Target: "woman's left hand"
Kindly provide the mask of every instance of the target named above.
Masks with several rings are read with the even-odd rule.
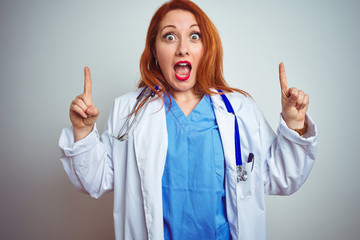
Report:
[[[302,91],[295,88],[288,88],[288,85],[285,70],[284,64],[280,62],[279,67],[279,76],[282,98],[281,96],[282,108],[282,116],[288,127],[292,129],[303,129],[305,121],[305,116],[308,108],[309,102],[309,96]]]

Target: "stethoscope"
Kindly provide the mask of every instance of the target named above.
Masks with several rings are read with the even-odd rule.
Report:
[[[137,97],[135,104],[132,110],[130,115],[127,117],[125,122],[119,131],[117,136],[111,135],[115,138],[120,141],[124,141],[128,140],[128,134],[131,129],[136,121],[138,117],[147,106],[151,98],[155,97],[155,93],[150,90],[150,88],[146,87],[140,93]],[[241,153],[240,135],[238,123],[237,118],[230,102],[224,93],[219,96],[221,96],[228,112],[234,115],[235,123],[235,129],[234,133],[235,143],[235,154],[236,162],[237,178],[237,182],[244,181],[248,180],[248,172],[244,169],[243,164]],[[144,96],[147,98],[143,106],[136,112],[134,111]],[[253,170],[254,159],[254,155],[250,152],[249,157],[247,163],[252,162],[252,166],[251,171]],[[128,124],[133,115],[134,116],[129,126],[124,133],[125,128]],[[154,88],[158,91],[158,86]],[[218,92],[223,93],[219,89]]]
[[[237,118],[231,104],[229,100],[224,93],[220,95],[221,96],[228,112],[234,115],[235,123],[235,129],[234,133],[235,143],[235,154],[236,162],[237,178],[237,182],[244,181],[248,180],[248,174],[244,167],[243,168],[243,163],[241,154],[240,133]],[[253,170],[254,162],[254,157],[253,153],[250,153],[247,161],[248,163],[252,162],[252,166],[251,171]],[[218,92],[222,93],[222,91],[218,89]]]
[[[143,89],[137,97],[136,100],[135,104],[131,112],[131,113],[135,113],[133,114],[131,114],[127,117],[125,122],[118,133],[117,137],[113,135],[111,136],[122,142],[123,141],[127,141],[128,139],[128,134],[131,129],[136,121],[138,117],[148,104],[151,98],[155,96],[155,93],[150,90],[151,89],[147,87]],[[147,98],[143,106],[136,112],[135,111],[136,108],[143,97],[144,95]],[[124,130],[130,120],[132,116],[133,115],[134,115],[134,117],[126,131],[123,133]],[[156,90],[159,88],[155,87]]]

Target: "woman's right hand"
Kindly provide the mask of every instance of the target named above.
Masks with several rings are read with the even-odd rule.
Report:
[[[70,107],[70,119],[72,123],[75,141],[81,140],[90,134],[93,129],[95,123],[99,114],[99,110],[95,107],[92,100],[91,91],[91,87],[92,87],[90,71],[87,65],[84,69],[84,92],[73,100]]]

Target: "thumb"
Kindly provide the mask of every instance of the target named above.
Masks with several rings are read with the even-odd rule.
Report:
[[[96,107],[92,106],[93,107],[90,107],[86,109],[86,113],[89,117],[93,117],[97,118],[99,114],[99,111]]]

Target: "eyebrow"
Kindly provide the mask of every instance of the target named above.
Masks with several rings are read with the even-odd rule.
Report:
[[[163,30],[168,27],[173,28],[177,29],[176,28],[176,26],[174,25],[167,25],[163,27],[162,30]],[[189,29],[196,26],[198,27],[198,24],[194,24],[190,25]]]

